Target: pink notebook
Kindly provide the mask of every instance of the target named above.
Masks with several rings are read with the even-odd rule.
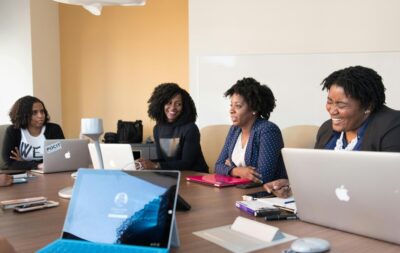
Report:
[[[227,176],[215,174],[206,174],[208,175],[191,176],[187,176],[185,180],[193,182],[201,183],[214,186],[217,187],[224,187],[237,185],[251,183],[252,181],[248,179],[239,178]]]

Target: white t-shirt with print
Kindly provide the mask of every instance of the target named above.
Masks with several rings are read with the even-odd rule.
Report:
[[[21,140],[19,149],[21,157],[25,160],[27,161],[38,160],[42,160],[43,158],[44,146],[44,142],[46,139],[44,135],[45,130],[46,126],[43,126],[41,132],[38,136],[34,136],[30,135],[28,129],[21,129]]]

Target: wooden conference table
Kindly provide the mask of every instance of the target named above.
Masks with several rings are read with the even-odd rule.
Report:
[[[69,200],[59,198],[57,194],[60,189],[73,184],[71,173],[55,173],[57,174],[38,175],[27,183],[0,188],[0,200],[13,199],[40,196],[45,196],[51,200],[60,201],[60,206],[53,208],[21,214],[15,213],[10,210],[0,211],[0,234],[8,239],[15,248],[18,253],[34,252],[59,237],[61,232]],[[241,199],[242,194],[253,192],[262,189],[249,189],[245,190],[232,187],[220,189],[185,181],[185,176],[196,174],[192,172],[183,172],[179,193],[193,208],[187,212],[177,212],[177,221],[181,244],[180,248],[173,248],[170,252],[230,252],[220,247],[192,234],[192,232],[224,225],[231,224],[238,215],[263,222],[266,222],[261,218],[255,218],[241,211],[234,206],[235,201]],[[278,227],[284,232],[300,237],[316,237],[327,239],[331,244],[331,252],[373,253],[400,252],[400,245],[393,244],[311,224],[297,220],[293,221],[272,221],[267,224]],[[290,242],[282,244],[255,252],[280,252],[289,247]]]

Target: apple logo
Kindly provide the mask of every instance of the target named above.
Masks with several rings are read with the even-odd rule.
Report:
[[[341,185],[340,188],[336,188],[335,191],[335,193],[337,197],[340,201],[346,201],[346,202],[350,200],[350,196],[348,194],[348,190],[343,186],[345,185]]]
[[[71,157],[70,152],[69,151],[64,154],[64,155],[66,159],[70,159]]]

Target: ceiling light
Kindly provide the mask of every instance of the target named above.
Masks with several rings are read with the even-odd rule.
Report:
[[[114,5],[125,6],[144,6],[146,2],[146,0],[53,0],[60,3],[76,5],[80,5],[94,15],[98,16],[102,14],[101,13],[103,6],[110,6]]]

